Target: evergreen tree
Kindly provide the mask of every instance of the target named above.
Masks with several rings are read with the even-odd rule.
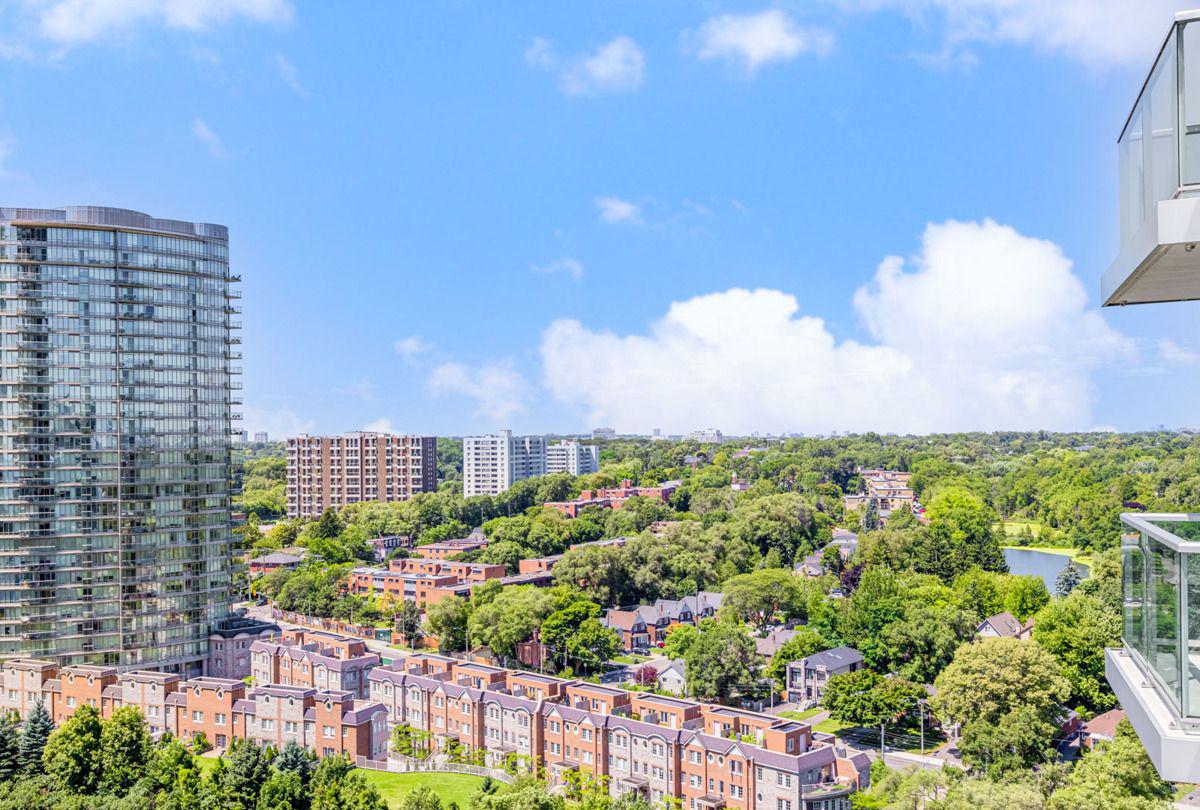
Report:
[[[160,810],[203,810],[204,784],[197,770],[185,767],[181,767],[175,775],[175,780],[171,786],[160,794],[156,807]]]
[[[46,773],[52,777],[64,788],[78,793],[89,794],[95,793],[101,784],[103,762],[99,755],[101,742],[102,726],[97,710],[88,704],[78,708],[73,715],[48,737],[43,753],[43,763]]]
[[[103,725],[100,742],[100,752],[104,765],[101,785],[104,791],[123,796],[144,774],[153,754],[153,743],[141,710],[133,706],[123,706],[116,709]]]
[[[281,772],[295,772],[306,786],[312,772],[314,758],[313,754],[292,740],[288,742],[280,753],[274,760],[274,767]]]
[[[332,508],[327,508],[309,532],[311,537],[322,539],[337,539],[344,529],[344,525],[337,512]]]
[[[23,726],[18,747],[18,759],[22,772],[28,774],[38,774],[44,772],[42,761],[43,753],[47,740],[53,729],[53,721],[43,702],[39,700],[33,706]]]
[[[194,758],[182,741],[166,732],[160,740],[147,769],[150,779],[159,790],[170,791],[177,782],[179,772],[184,769],[195,769]]]
[[[1064,597],[1068,596],[1079,584],[1082,579],[1081,573],[1075,565],[1073,561],[1069,561],[1059,574],[1056,580],[1056,590],[1059,596]]]
[[[865,532],[874,531],[880,527],[880,518],[877,505],[873,498],[868,500],[867,505],[861,519],[861,529]]]
[[[230,810],[255,810],[257,803],[259,791],[270,775],[270,762],[264,751],[251,741],[237,738],[230,747],[228,756],[229,764],[223,783],[225,793],[226,807]]]
[[[0,781],[7,781],[13,778],[20,770],[19,754],[20,734],[16,714],[12,712],[6,712],[0,718]]]
[[[272,774],[262,787],[257,806],[257,810],[304,810],[309,804],[305,788],[299,773],[293,770],[285,771],[280,770]]]
[[[215,764],[209,771],[202,781],[199,793],[199,810],[227,810],[228,804],[228,791],[226,785],[229,770],[223,758],[218,758]]]

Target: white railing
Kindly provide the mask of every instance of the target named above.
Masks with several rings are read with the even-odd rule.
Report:
[[[373,760],[360,756],[355,759],[357,767],[372,770],[397,773],[424,772],[457,773],[491,778],[511,785],[515,780],[512,776],[503,770],[474,765],[423,760],[394,756],[386,760]]]

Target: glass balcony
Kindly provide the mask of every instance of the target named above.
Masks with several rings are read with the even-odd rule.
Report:
[[[1102,278],[1102,297],[1107,305],[1200,299],[1200,252],[1194,252],[1200,237],[1200,11],[1178,13],[1118,138],[1118,163],[1120,194],[1120,254]]]
[[[1162,776],[1172,781],[1193,781],[1200,778],[1200,514],[1123,514],[1121,518],[1125,530],[1120,541],[1123,560],[1123,649],[1106,651],[1106,676]]]

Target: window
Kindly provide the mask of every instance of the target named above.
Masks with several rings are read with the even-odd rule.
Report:
[[[215,713],[215,721],[216,725],[226,725],[226,715],[223,713]]]
[[[323,725],[323,736],[326,738],[335,738],[335,731],[333,726],[329,725]]]
[[[274,730],[274,720],[265,718],[260,721],[261,730],[265,732]]]
[[[781,799],[777,799],[777,810],[791,810],[791,804],[790,800]]]
[[[581,731],[583,741],[592,741],[592,733],[590,729],[584,728]]]
[[[192,721],[198,723],[203,721],[203,711],[194,710],[192,713]]]

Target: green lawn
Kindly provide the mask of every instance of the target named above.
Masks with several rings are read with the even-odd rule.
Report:
[[[359,769],[368,781],[375,786],[391,808],[398,808],[404,796],[419,785],[429,786],[438,795],[444,808],[452,801],[464,810],[469,806],[471,797],[483,781],[483,777],[463,774],[422,772],[418,773],[396,773]],[[504,789],[503,783],[497,783],[498,788]]]
[[[214,768],[219,757],[205,756],[195,756],[194,760],[197,769],[201,775],[206,774],[213,768]]]
[[[813,726],[814,731],[822,733],[836,734],[843,729],[853,727],[851,724],[829,718]]]
[[[783,711],[779,713],[779,716],[795,720],[806,720],[822,712],[824,709],[818,707],[800,711]]]

